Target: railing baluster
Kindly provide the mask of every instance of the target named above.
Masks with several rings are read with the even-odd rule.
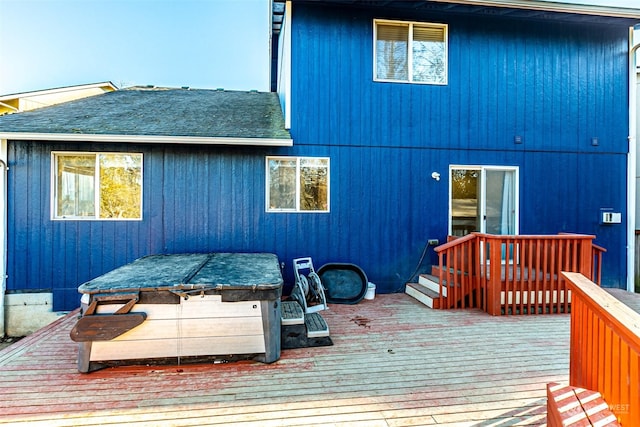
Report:
[[[542,308],[543,314],[547,314],[549,308],[548,301],[548,293],[550,286],[550,282],[553,275],[553,267],[551,264],[551,260],[550,247],[553,241],[544,241],[543,246],[544,244],[543,265],[542,263],[543,271],[543,283],[541,301],[542,299]]]
[[[523,279],[523,287],[525,288],[526,296],[526,301],[525,306],[526,310],[526,314],[532,314],[533,307],[532,294],[532,289],[535,278],[533,275],[533,268],[535,248],[535,244],[534,240],[530,239],[525,239],[523,242],[523,247],[526,246],[526,257],[524,262],[525,268]]]
[[[451,271],[452,265],[457,254],[457,247],[452,247],[448,252],[447,262],[445,266],[444,265],[446,276],[446,280],[445,278],[447,297],[445,302],[446,304],[445,308],[450,308],[451,301],[453,300],[454,296],[453,294],[454,290],[452,286],[451,275]]]
[[[506,300],[505,315],[509,314],[509,310],[506,308],[510,308],[512,314],[516,314],[516,302],[515,287],[513,281],[515,279],[512,268],[513,264],[510,265],[509,261],[510,257],[510,247],[509,242],[511,241],[507,238],[503,238],[501,245],[504,247],[505,260],[504,265],[504,280],[506,285],[505,296]],[[502,263],[501,258],[499,261],[501,265]],[[509,299],[509,295],[511,295],[511,299]]]
[[[487,312],[487,300],[485,278],[486,280],[486,265],[483,258],[483,255],[486,254],[486,248],[484,245],[484,238],[479,235],[477,242],[477,246],[478,254],[477,252],[478,264],[477,262],[478,270],[478,284],[479,306],[483,311]]]
[[[514,238],[510,238],[508,244],[510,255],[509,259],[511,260],[510,265],[511,265],[512,283],[512,289],[513,301],[512,314],[514,315],[518,314],[518,308],[521,308],[522,300],[522,296],[519,291],[520,291],[519,274],[518,267],[517,250],[517,244],[518,240]]]
[[[452,275],[453,279],[449,288],[449,292],[453,293],[453,298],[449,305],[453,304],[453,308],[456,308],[458,299],[459,280],[458,273],[458,261],[462,255],[461,253],[464,247],[464,244],[455,248],[455,254],[452,267]]]
[[[461,279],[461,308],[467,308],[468,284],[468,272],[471,272],[468,268],[468,260],[471,255],[471,242],[466,242],[464,248],[465,246],[464,257],[460,260],[461,266],[461,273],[460,271]]]
[[[448,256],[449,250],[448,248],[445,252],[438,252],[439,264],[439,307],[444,308],[443,284],[445,279],[444,275],[444,271],[445,259]]]
[[[535,300],[534,309],[534,314],[540,314],[540,298],[539,294],[540,288],[540,272],[545,270],[542,269],[540,264],[541,260],[541,240],[536,238],[535,243],[535,268],[534,272],[535,276],[534,295],[534,302]]]
[[[474,307],[479,308],[482,303],[481,289],[482,273],[482,261],[480,255],[481,239],[476,239],[474,243],[474,248],[475,252],[473,257],[474,269],[472,276],[474,277],[474,288],[475,302]]]
[[[499,262],[501,265],[500,272],[501,270],[501,279],[503,284],[505,296],[505,302],[504,313],[505,315],[509,314],[513,300],[509,298],[510,293],[511,289],[509,278],[509,269],[508,263],[502,264],[502,260],[500,258]],[[501,252],[504,251],[505,259],[508,259],[507,246],[508,246],[506,241],[503,238],[500,243],[501,248]]]
[[[528,240],[518,239],[518,243],[515,252],[515,260],[518,264],[519,268],[517,268],[519,275],[518,285],[520,297],[520,314],[525,314],[525,308],[527,308],[526,313],[530,313],[529,305],[530,297],[528,293],[529,288],[528,284],[529,278],[529,268],[530,262],[528,262],[528,258],[522,252],[525,244],[531,242]]]
[[[619,336],[613,332],[611,346],[613,352],[610,363],[611,368],[609,377],[611,394],[610,392],[610,398],[614,401],[621,401],[621,385],[616,383],[615,378],[620,378],[621,372],[621,361],[622,351],[624,347],[624,343]]]
[[[555,300],[554,305],[555,309],[555,313],[561,313],[561,302],[560,295],[561,291],[564,287],[564,282],[561,277],[560,274],[561,271],[565,270],[566,263],[566,259],[564,257],[565,250],[566,240],[560,240],[558,245],[559,249],[558,256],[558,267],[556,272],[557,282],[557,286],[555,286],[555,293],[554,298]]]
[[[511,314],[517,314],[517,308],[518,298],[516,284],[517,277],[517,273],[515,270],[515,261],[513,258],[513,240],[508,238],[504,238],[505,252],[505,274],[507,277],[511,293]]]

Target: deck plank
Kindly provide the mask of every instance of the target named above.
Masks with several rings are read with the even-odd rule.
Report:
[[[77,344],[70,340],[69,332],[76,320],[71,314],[0,352],[0,425],[61,427],[99,425],[114,426],[204,425],[237,426],[392,426],[539,425],[544,423],[546,412],[546,383],[568,381],[569,336],[569,317],[565,315],[493,317],[476,310],[450,311],[429,309],[404,294],[379,295],[355,305],[332,305],[322,314],[330,328],[334,346],[285,350],[280,360],[271,364],[248,362],[170,366],[123,366],[80,375],[76,369]]]

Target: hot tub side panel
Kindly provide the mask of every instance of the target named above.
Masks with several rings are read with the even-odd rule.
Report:
[[[158,359],[203,356],[224,356],[254,355],[257,360],[269,363],[277,360],[280,355],[280,343],[279,334],[273,336],[280,328],[280,300],[261,300],[230,302],[223,302],[220,295],[204,295],[180,300],[180,304],[136,304],[131,311],[145,313],[147,318],[141,325],[109,341],[96,341],[79,344],[79,371],[88,373],[92,362],[102,362],[149,359]],[[98,305],[97,315],[114,313],[121,305]]]

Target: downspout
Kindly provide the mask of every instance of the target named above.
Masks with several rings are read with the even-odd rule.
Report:
[[[7,267],[7,215],[8,211],[7,206],[7,176],[8,172],[7,157],[7,148],[8,144],[6,139],[1,139],[0,142],[0,173],[0,336],[5,337],[5,299],[6,289]]]
[[[635,56],[637,51],[640,47],[640,43],[634,45],[634,28],[630,26],[629,35],[629,55],[628,86],[629,111],[628,162],[627,219],[627,291],[634,292],[635,288],[635,241],[636,189],[636,154],[637,150],[636,143],[637,121],[636,117],[637,111],[637,80],[636,61]]]

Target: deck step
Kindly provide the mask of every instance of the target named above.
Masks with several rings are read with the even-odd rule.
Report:
[[[430,274],[420,274],[418,282],[421,285],[429,289],[439,295],[440,290],[439,279],[438,277]],[[447,289],[446,285],[442,287],[443,296],[447,298]]]
[[[547,423],[549,427],[578,426],[619,426],[617,419],[599,392],[577,387],[566,386],[556,383],[549,383],[547,386]]]
[[[329,328],[326,322],[319,313],[310,313],[305,315],[305,325],[307,329],[307,337],[312,338],[325,337],[329,337]]]
[[[440,294],[425,286],[419,283],[407,283],[406,286],[405,293],[419,301],[425,305],[433,309],[440,309]]]
[[[294,301],[283,301],[281,308],[281,323],[283,326],[296,325],[301,325],[305,323],[305,316],[302,308],[298,302]]]

